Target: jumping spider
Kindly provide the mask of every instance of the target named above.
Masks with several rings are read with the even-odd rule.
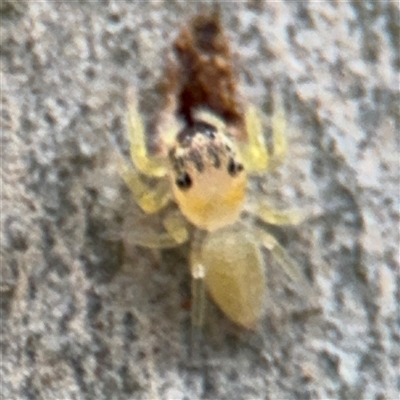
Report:
[[[259,115],[255,107],[250,106],[244,111],[238,99],[231,54],[226,37],[222,30],[218,13],[195,16],[187,26],[183,27],[173,45],[175,59],[169,62],[159,92],[165,96],[165,104],[158,125],[160,145],[155,155],[148,151],[147,138],[139,112],[134,89],[128,89],[128,134],[131,156],[135,169],[120,158],[120,174],[133,193],[138,205],[148,214],[158,213],[172,202],[176,205],[174,211],[167,214],[163,221],[165,231],[138,238],[137,244],[154,248],[165,248],[178,246],[187,241],[191,242],[190,264],[192,277],[192,324],[195,329],[201,327],[204,321],[205,285],[218,306],[232,321],[246,328],[253,328],[262,315],[265,308],[263,304],[266,288],[266,281],[261,246],[268,249],[293,280],[304,281],[301,271],[273,236],[260,224],[254,223],[257,219],[274,225],[298,224],[301,220],[299,213],[274,210],[267,205],[262,196],[253,193],[246,197],[249,176],[266,172],[280,163],[286,154],[285,125],[284,114],[280,105],[272,118],[273,153],[268,152]],[[159,179],[154,187],[146,185],[144,176]]]

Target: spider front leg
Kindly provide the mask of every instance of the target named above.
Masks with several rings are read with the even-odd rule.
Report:
[[[143,174],[153,177],[164,177],[167,173],[167,169],[162,159],[150,156],[150,155],[147,149],[147,141],[142,119],[138,110],[138,103],[134,88],[130,87],[127,91],[126,96],[128,109],[127,118],[128,137],[130,144],[130,152],[132,160],[138,170]]]
[[[150,177],[163,177],[167,174],[167,170],[161,159],[151,157],[147,149],[146,137],[142,121],[138,109],[137,99],[135,94],[135,90],[131,87],[127,91],[126,97],[128,110],[127,115],[127,131],[130,144],[130,152],[132,160],[136,168],[135,169],[127,164],[120,154],[115,155],[118,170],[125,183],[131,190],[135,198],[138,205],[148,214],[155,213],[162,209],[171,200],[171,195],[168,183],[160,181],[152,188],[145,184],[140,175],[141,173]]]
[[[122,178],[133,194],[136,202],[143,211],[147,214],[154,214],[165,208],[172,198],[172,194],[168,179],[158,180],[155,184],[151,186],[144,181],[143,175],[155,178],[164,178],[168,172],[162,158],[151,157],[147,150],[146,138],[141,118],[137,108],[137,102],[133,87],[127,91],[128,113],[128,138],[130,142],[130,150],[132,161],[137,169],[135,169],[128,164],[118,152],[115,155],[117,167]],[[149,230],[142,231],[139,235],[136,228],[127,230],[126,234],[128,242],[146,247],[155,248],[163,248],[174,247],[184,242],[188,239],[187,223],[183,216],[179,213],[175,212],[169,212],[162,222],[166,232],[157,232]]]
[[[188,240],[189,235],[187,227],[188,225],[186,220],[178,210],[169,210],[162,221],[165,232],[160,232],[147,228],[137,230],[137,221],[131,221],[131,225],[125,224],[125,241],[132,244],[155,249],[175,247]],[[125,162],[121,155],[115,154],[117,161],[117,166],[120,174],[126,184],[131,190],[136,202],[143,211],[147,214],[154,214],[166,207],[171,200],[172,195],[170,189],[168,181],[158,181],[155,186],[151,187],[145,183],[137,172]]]
[[[287,143],[285,134],[286,122],[284,112],[281,102],[278,96],[276,110],[272,118],[273,153],[269,153],[267,147],[258,110],[253,106],[249,107],[245,115],[246,126],[248,137],[248,142],[243,150],[244,161],[249,172],[259,173],[265,171],[272,170],[282,163],[287,153]],[[297,210],[277,210],[266,204],[264,198],[260,195],[254,193],[251,199],[246,205],[246,210],[251,213],[257,215],[261,220],[274,225],[296,225],[300,223],[305,219],[305,215]]]
[[[282,102],[280,99],[277,102],[277,108],[272,118],[272,125],[273,147],[273,152],[270,161],[270,168],[272,169],[277,167],[283,162],[286,157],[287,153],[287,143],[285,131],[286,131],[286,120]]]
[[[166,206],[170,201],[172,197],[168,181],[159,181],[152,188],[144,182],[140,176],[139,172],[132,168],[123,158],[120,154],[116,153],[115,155],[118,171],[125,183],[133,193],[135,200],[142,210],[148,214],[156,213]]]
[[[284,112],[281,105],[281,101],[277,101],[278,105],[276,110],[272,118],[272,129],[273,149],[272,153],[269,153],[265,139],[259,112],[253,105],[249,106],[245,114],[245,124],[248,137],[248,141],[243,150],[243,156],[246,167],[249,172],[258,173],[276,168],[285,158],[287,151],[287,143],[285,133],[286,124]]]
[[[150,230],[138,232],[137,227],[133,226],[125,226],[125,240],[129,243],[145,247],[157,249],[175,247],[187,241],[189,237],[186,220],[178,210],[170,210],[162,221],[166,232],[161,233]],[[132,192],[136,202],[143,211],[147,214],[155,214],[165,207],[171,200],[171,193],[168,181],[159,181],[154,188],[151,188],[143,182],[138,173],[126,163],[120,155],[116,153],[117,161],[117,166],[120,174],[125,183]],[[132,224],[136,224],[135,220]]]

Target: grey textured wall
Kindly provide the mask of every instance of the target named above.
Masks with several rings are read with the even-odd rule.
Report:
[[[206,361],[204,368],[192,369],[187,366],[189,311],[183,306],[189,294],[189,274],[181,251],[163,252],[159,258],[146,249],[129,248],[129,263],[124,266],[123,245],[115,233],[128,209],[122,199],[129,197],[107,156],[112,141],[126,149],[124,90],[130,83],[138,88],[145,119],[157,113],[157,94],[153,89],[161,72],[163,49],[169,44],[181,24],[198,9],[201,3],[173,1],[147,2],[127,1],[3,1],[0,7],[1,117],[1,399],[397,399],[400,391],[399,264],[399,3],[395,1],[256,1],[223,3],[223,20],[237,54],[243,95],[270,114],[271,87],[282,90],[289,126],[290,158],[278,173],[258,179],[258,187],[280,206],[295,206],[318,213],[300,226],[276,230],[276,234],[313,283],[317,295],[308,300],[279,275],[279,269],[266,254],[273,306],[256,334],[239,331],[210,304],[204,350]]]

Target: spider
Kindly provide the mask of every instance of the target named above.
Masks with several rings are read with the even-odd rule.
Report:
[[[152,248],[176,247],[190,240],[190,266],[192,278],[191,318],[193,329],[202,328],[205,316],[205,288],[226,316],[240,326],[252,329],[265,312],[264,300],[266,289],[266,279],[262,248],[268,249],[290,277],[296,281],[304,281],[301,271],[274,237],[257,220],[276,225],[297,224],[303,219],[297,211],[278,211],[268,206],[260,194],[250,193],[247,188],[250,176],[268,172],[282,162],[287,152],[285,133],[285,116],[279,101],[272,119],[273,152],[268,151],[258,110],[251,104],[244,110],[237,97],[231,54],[226,37],[222,30],[218,13],[196,15],[180,32],[173,45],[175,60],[169,64],[159,93],[164,93],[166,101],[158,127],[160,140],[159,150],[153,153],[148,150],[146,133],[138,108],[138,101],[134,88],[127,90],[127,120],[132,166],[119,157],[119,172],[141,208],[147,214],[163,213],[163,232],[156,231],[137,236],[136,244]],[[146,177],[155,178],[157,184],[150,186]]]

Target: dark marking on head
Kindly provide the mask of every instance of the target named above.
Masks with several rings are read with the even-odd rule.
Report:
[[[176,157],[176,150],[174,147],[172,148],[168,151],[168,156],[171,161],[173,161]]]
[[[181,157],[176,157],[176,150],[177,149],[173,148],[168,152],[169,159],[172,165],[172,167],[177,174],[180,172],[183,167],[183,161]]]
[[[172,167],[175,173],[176,174],[174,175],[179,177],[184,174],[185,170],[185,158],[181,156],[177,157],[175,149],[174,149],[169,152],[169,156],[171,164]]]
[[[236,162],[233,158],[230,158],[228,162],[227,170],[228,170],[229,175],[233,176],[233,177],[237,175],[242,171],[243,171],[244,167],[241,163]]]
[[[218,153],[218,152],[214,146],[208,146],[207,149],[208,156],[210,157],[212,163],[215,168],[220,168],[221,164],[220,157]]]
[[[192,180],[190,176],[187,172],[183,172],[176,180],[175,182],[178,187],[183,190],[185,190],[189,189],[192,185]]]
[[[183,157],[177,157],[176,160],[177,169],[183,169],[185,164]]]
[[[204,171],[204,164],[201,153],[199,151],[195,150],[194,150],[189,153],[189,160],[192,161],[197,171],[201,173],[202,172]]]

